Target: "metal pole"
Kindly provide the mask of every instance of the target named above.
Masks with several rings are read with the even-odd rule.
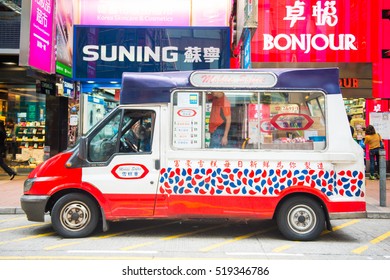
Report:
[[[380,206],[386,207],[386,157],[386,153],[384,149],[380,149],[379,152],[379,165],[380,185]]]

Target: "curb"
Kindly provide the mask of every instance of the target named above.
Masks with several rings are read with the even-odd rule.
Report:
[[[25,213],[21,208],[17,207],[2,207],[4,208],[0,208],[0,214],[25,214]]]
[[[367,212],[367,219],[390,219],[390,212]]]

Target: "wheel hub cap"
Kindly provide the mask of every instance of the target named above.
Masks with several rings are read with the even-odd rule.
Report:
[[[305,205],[296,205],[296,206],[292,208],[289,212],[288,217],[288,223],[290,228],[294,231],[300,234],[310,233],[308,232],[312,231],[315,226],[316,222],[316,216],[313,210],[309,207]]]
[[[87,226],[90,221],[91,217],[90,216],[90,211],[88,207],[82,203],[78,202],[72,202],[67,205],[62,209],[61,220],[62,225],[68,229],[69,230],[73,231],[77,231],[82,229],[86,226]]]

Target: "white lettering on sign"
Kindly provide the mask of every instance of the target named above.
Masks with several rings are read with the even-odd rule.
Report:
[[[274,37],[269,34],[263,34],[264,42],[264,50],[270,50],[274,48],[281,50],[286,50],[288,49],[295,50],[299,49],[304,51],[305,53],[309,53],[312,48],[316,50],[324,50],[329,48],[332,50],[358,50],[354,44],[356,40],[355,36],[351,34],[339,34],[337,39],[335,38],[335,34],[326,35],[324,34],[302,34],[298,37],[293,34],[279,34]]]
[[[312,14],[316,19],[315,25],[319,26],[323,26],[327,25],[330,26],[334,26],[338,23],[337,10],[335,6],[337,1],[325,1],[323,9],[321,1],[317,1],[316,4],[312,6]],[[304,15],[304,10],[305,2],[296,0],[293,6],[286,5],[286,11],[287,15],[282,19],[290,22],[290,29],[294,26],[297,21],[303,21],[307,18]]]
[[[178,58],[178,48],[173,46],[163,47],[156,47],[153,49],[147,46],[131,46],[127,48],[124,46],[118,46],[112,45],[109,52],[106,45],[99,46],[97,45],[87,45],[83,47],[83,61],[96,61],[100,59],[107,62],[114,61],[124,61],[125,59],[132,62],[136,61],[139,62],[148,62],[152,59],[157,62],[163,61],[164,62],[177,62]]]
[[[74,89],[74,84],[73,83],[64,81],[63,83],[64,87],[71,89]]]
[[[51,12],[51,1],[47,0],[35,0],[36,3],[48,13],[50,14]]]
[[[196,71],[191,74],[190,79],[191,84],[196,87],[221,87],[219,88],[234,87],[272,87],[277,83],[277,78],[275,74],[267,72],[238,73],[236,72],[213,72],[213,73],[201,71]]]
[[[354,44],[356,41],[356,37],[352,34],[302,34],[298,35],[292,34],[279,34],[275,36],[268,34],[263,34],[264,43],[263,50],[269,50],[276,49],[281,51],[290,50],[301,50],[308,54],[313,49],[319,51],[329,49],[337,51],[338,50],[357,50],[357,48]],[[336,1],[325,1],[323,4],[322,1],[317,1],[315,5],[312,6],[312,11],[311,15],[315,20],[315,26],[328,26],[333,27],[338,24],[338,18],[337,14]],[[286,5],[286,16],[282,19],[285,21],[290,21],[290,28],[293,28],[297,22],[306,20],[305,11],[305,2],[296,0],[293,5]]]
[[[153,48],[146,46],[118,46],[114,45],[110,46],[104,45],[87,45],[82,48],[83,56],[83,61],[95,61],[100,60],[108,62],[118,61],[122,62],[126,60],[132,62],[147,62],[151,61],[160,62],[178,62],[178,55],[179,51],[178,47],[172,46],[161,47],[157,46]],[[192,47],[186,47],[184,55],[185,56],[184,63],[197,63],[202,62],[211,63],[220,59],[220,48],[210,47],[206,48]]]

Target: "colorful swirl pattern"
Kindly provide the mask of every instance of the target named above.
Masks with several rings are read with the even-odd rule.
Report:
[[[163,168],[161,172],[159,191],[162,194],[172,194],[211,195],[241,195],[264,196],[276,196],[285,189],[291,186],[300,186],[310,188],[316,188],[329,197],[335,196],[356,197],[364,197],[365,193],[362,189],[364,181],[364,176],[362,172],[349,170],[336,172],[323,170],[305,169],[301,170],[273,169],[219,168]]]

